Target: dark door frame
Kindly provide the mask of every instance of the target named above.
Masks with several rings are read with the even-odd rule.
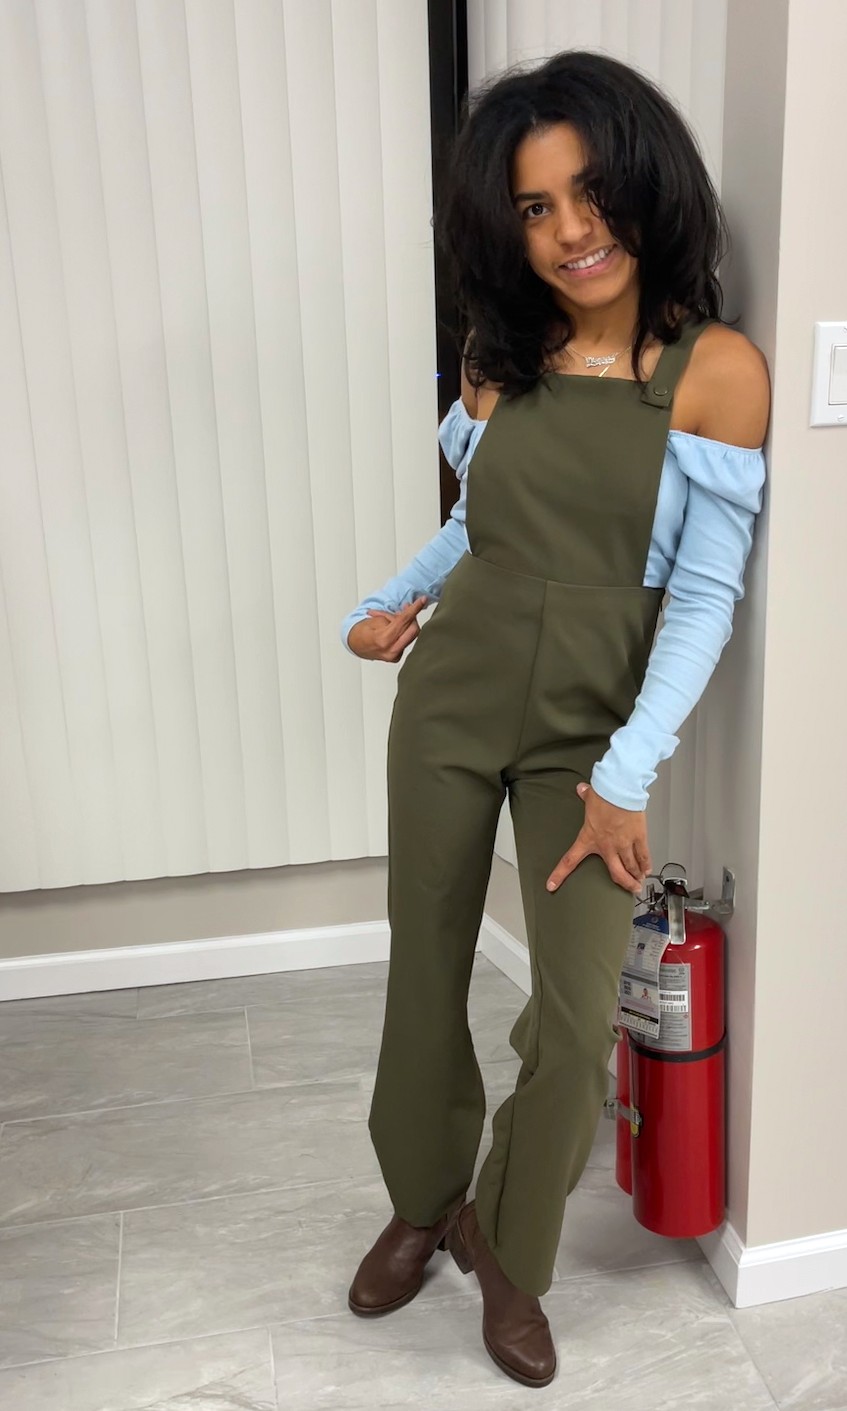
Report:
[[[442,187],[451,145],[458,128],[461,107],[468,85],[467,0],[428,0],[431,137],[433,198],[436,203]],[[460,393],[460,355],[448,327],[455,324],[456,311],[447,289],[441,256],[436,248],[434,255],[437,372],[438,378],[438,416],[440,421]],[[440,453],[441,513],[442,523],[446,520],[459,491],[455,473]]]

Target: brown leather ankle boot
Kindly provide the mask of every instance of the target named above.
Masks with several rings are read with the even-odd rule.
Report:
[[[414,1227],[395,1213],[359,1266],[348,1294],[348,1307],[359,1316],[371,1316],[386,1313],[403,1306],[414,1298],[422,1286],[424,1269],[437,1248],[446,1249],[445,1238],[464,1204],[466,1191],[450,1204],[443,1216],[431,1226]]]
[[[493,1255],[478,1225],[474,1200],[463,1207],[447,1234],[446,1246],[463,1273],[475,1272],[483,1294],[483,1342],[489,1354],[501,1370],[520,1383],[533,1387],[547,1386],[555,1377],[557,1363],[556,1352],[548,1321],[542,1310],[537,1296],[528,1294],[511,1283]]]

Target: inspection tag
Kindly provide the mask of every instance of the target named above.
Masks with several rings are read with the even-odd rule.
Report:
[[[662,996],[660,992],[660,973],[662,958],[669,942],[666,916],[650,915],[633,924],[620,976],[618,1024],[632,1031],[654,1039],[659,1035],[662,1007]]]

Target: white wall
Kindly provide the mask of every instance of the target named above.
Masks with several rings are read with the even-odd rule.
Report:
[[[847,319],[847,262],[843,251],[847,209],[840,124],[847,42],[847,7],[839,0],[790,0],[776,297],[775,396],[771,448],[762,735],[756,970],[747,1237],[750,1244],[840,1230],[847,1251],[847,1133],[836,1095],[843,1064],[844,997],[847,992],[847,952],[842,927],[847,739],[841,719],[847,684],[844,642],[847,575],[844,535],[847,518],[847,429],[809,427],[813,322],[822,319]],[[770,250],[774,237],[763,232],[768,207],[755,212],[756,231],[749,250],[750,281],[760,289],[774,264],[759,272],[760,249]],[[760,28],[748,47],[759,63],[764,41]],[[761,99],[759,72],[755,73],[754,95]],[[763,151],[776,155],[773,138]]]
[[[764,350],[771,370],[774,404],[766,448],[768,482],[745,578],[745,597],[737,607],[733,632],[698,711],[698,814],[703,817],[704,876],[707,895],[719,895],[722,865],[730,865],[737,877],[736,912],[727,927],[727,1079],[727,1203],[729,1220],[744,1243],[758,1242],[750,1225],[750,1172],[755,1054],[756,991],[761,937],[759,874],[762,727],[764,702],[765,624],[769,608],[770,517],[773,480],[779,474],[778,453],[773,434],[781,391],[775,372],[778,285],[781,241],[783,140],[789,0],[729,0],[722,193],[734,246],[722,272],[729,318],[742,314],[741,328]],[[784,959],[784,938],[767,943]]]

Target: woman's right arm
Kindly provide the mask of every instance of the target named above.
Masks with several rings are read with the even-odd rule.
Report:
[[[347,640],[350,630],[356,623],[368,619],[369,609],[386,613],[397,613],[422,596],[434,601],[439,599],[446,578],[464,552],[469,549],[464,520],[464,485],[458,502],[454,505],[445,524],[399,573],[391,578],[378,590],[365,597],[344,619],[341,625],[341,639],[348,651],[355,655]]]
[[[462,371],[462,394],[451,406],[439,427],[438,438],[446,459],[455,471],[460,483],[460,494],[445,524],[398,574],[389,579],[381,588],[365,597],[342,621],[340,631],[342,643],[351,654],[357,655],[347,640],[355,623],[371,620],[370,611],[391,614],[399,613],[422,597],[434,601],[439,600],[446,578],[469,547],[465,524],[468,464],[484,424],[475,421],[476,393],[468,381],[463,360]]]

